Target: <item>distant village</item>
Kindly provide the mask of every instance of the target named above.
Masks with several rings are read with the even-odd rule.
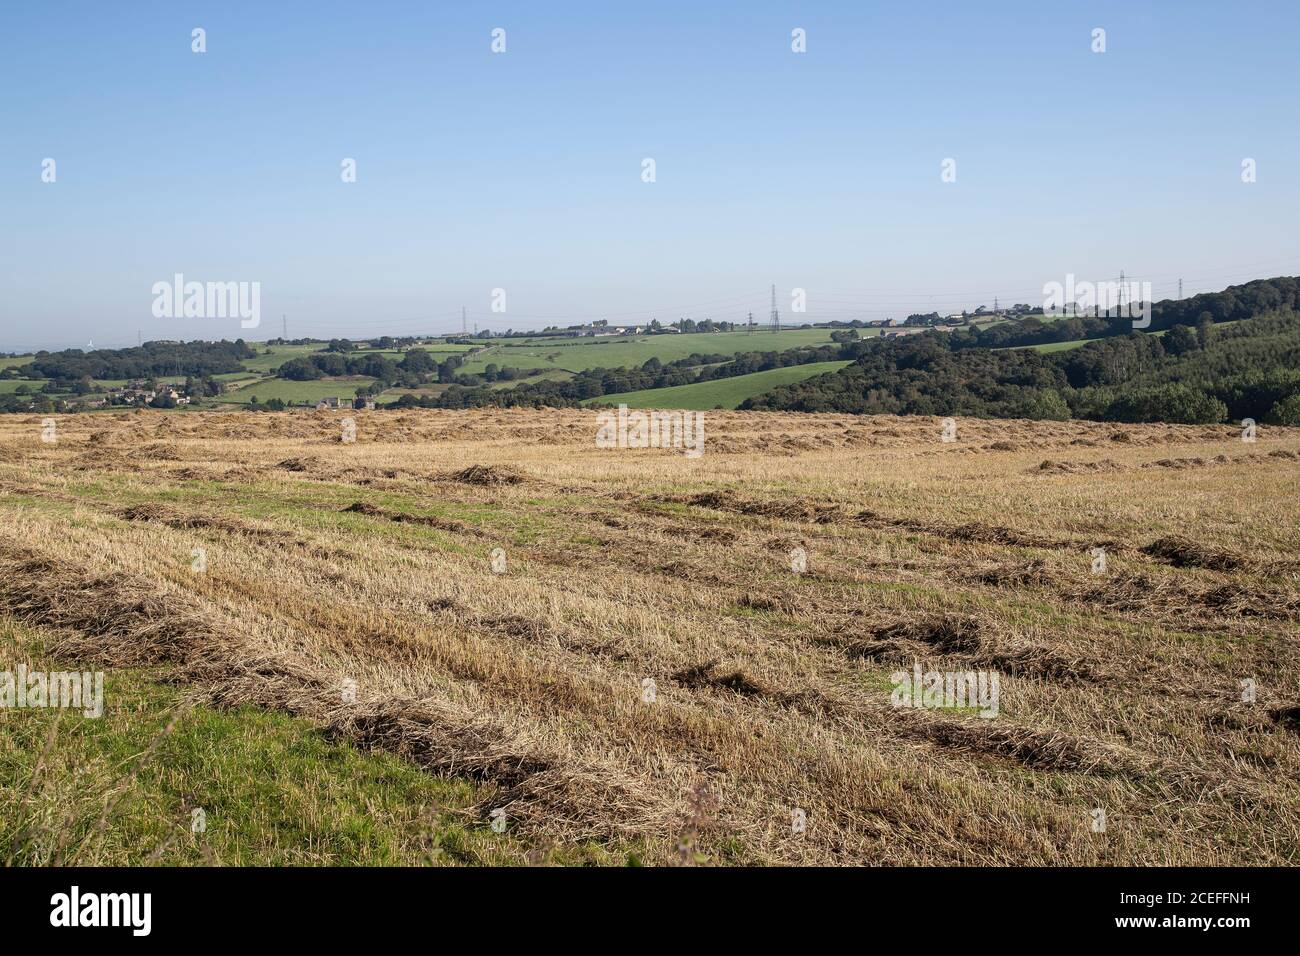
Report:
[[[158,407],[179,407],[188,405],[193,401],[186,384],[165,384],[151,387],[144,382],[137,381],[124,386],[107,388],[103,397],[91,399],[81,403],[89,407],[98,408],[109,406]]]

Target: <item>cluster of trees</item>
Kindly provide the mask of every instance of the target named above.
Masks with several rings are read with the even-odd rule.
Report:
[[[43,393],[28,394],[0,393],[0,414],[42,413],[61,412],[65,410],[65,402]]]
[[[240,338],[236,341],[148,342],[138,347],[114,350],[97,350],[86,352],[76,348],[53,353],[42,351],[25,368],[28,378],[42,378],[71,383],[83,379],[144,379],[153,376],[181,375],[204,376],[243,371],[243,361],[257,354]]]
[[[297,357],[285,363],[275,371],[279,377],[296,381],[311,381],[327,377],[350,376],[367,376],[375,379],[373,384],[357,389],[359,395],[378,395],[391,387],[416,388],[432,383],[453,384],[470,389],[501,381],[511,381],[538,373],[542,369],[521,369],[489,363],[481,374],[468,374],[460,372],[466,356],[459,354],[449,355],[440,361],[428,351],[419,348],[408,350],[398,361],[389,355],[370,352],[354,353],[351,349],[344,347],[320,353]]]
[[[250,411],[261,412],[259,411],[274,412],[283,411],[288,407],[287,403],[278,398],[272,398],[263,403],[259,401],[256,395],[252,395],[246,409]]]
[[[1028,349],[995,350],[959,344],[955,335],[932,333],[865,343],[857,363],[840,371],[782,387],[742,403],[742,409],[945,415],[1063,420],[1071,417],[1105,421],[1211,423],[1248,418],[1279,424],[1300,424],[1300,313],[1288,310],[1220,327],[1209,321],[1170,326],[1164,336],[1130,330],[1071,350],[1049,353]]]
[[[742,408],[845,412],[867,414],[981,415],[987,417],[1020,417],[1063,419],[1071,416],[1062,394],[1068,387],[1063,371],[1052,363],[1049,356],[1033,351],[951,350],[944,334],[927,333],[907,337],[869,341],[852,367],[809,379],[745,401]]]
[[[375,378],[380,391],[388,387],[417,387],[433,379],[442,383],[449,383],[455,380],[457,370],[464,360],[461,355],[453,355],[440,362],[430,352],[420,349],[410,349],[397,362],[389,355],[373,352],[352,353],[346,349],[336,350],[297,357],[281,365],[277,371],[279,377],[295,381],[310,381],[329,376],[366,376]]]

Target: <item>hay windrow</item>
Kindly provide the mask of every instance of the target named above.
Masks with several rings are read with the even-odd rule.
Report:
[[[944,748],[974,755],[1002,758],[1035,770],[1110,776],[1135,770],[1123,758],[1097,743],[1064,733],[1011,726],[977,718],[964,719],[917,716],[917,711],[894,711],[892,724],[898,731]]]
[[[1142,553],[1164,561],[1176,567],[1193,567],[1210,569],[1220,571],[1234,571],[1247,567],[1249,563],[1245,557],[1232,551],[1211,547],[1180,536],[1169,536],[1155,540],[1141,549]]]
[[[383,508],[364,502],[356,502],[341,510],[345,513],[355,513],[373,517],[383,518],[396,523],[413,524],[453,532],[463,532],[467,530],[466,525],[458,521],[440,518],[436,516],[415,515]]]
[[[718,661],[713,660],[682,669],[672,675],[672,680],[686,687],[696,689],[705,687],[729,691],[744,696],[771,696],[771,690],[738,669],[729,670],[720,668]]]
[[[295,473],[313,473],[320,469],[322,465],[321,459],[315,456],[300,456],[285,459],[279,462],[276,467]]]
[[[125,520],[158,523],[176,529],[212,529],[228,533],[275,539],[290,538],[289,533],[279,529],[265,527],[251,524],[242,520],[225,516],[207,515],[174,509],[158,503],[148,502],[120,509],[117,514]]]
[[[478,486],[509,486],[522,484],[530,480],[529,476],[519,469],[509,466],[493,466],[473,465],[465,469],[440,476],[438,480]]]

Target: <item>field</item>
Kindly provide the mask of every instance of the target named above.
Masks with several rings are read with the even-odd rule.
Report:
[[[19,862],[494,862],[759,864],[1271,864],[1300,862],[1300,429],[1262,428],[1253,444],[1232,427],[958,420],[954,442],[942,442],[939,419],[707,412],[705,453],[597,448],[591,410],[345,413],[119,413],[58,417],[57,442],[42,442],[42,416],[4,415],[0,428],[0,645],[14,658],[107,671],[106,716],[6,709],[0,760],[0,852]],[[998,674],[1001,701],[988,718],[966,707],[892,707],[894,677],[923,670]],[[207,809],[206,834],[189,832],[194,807]],[[340,418],[356,419],[356,442],[341,442]]]
[[[1087,344],[1096,339],[1080,339],[1061,342],[1046,343],[1029,347],[1037,351],[1048,353],[1071,350]]]
[[[363,376],[344,377],[309,381],[297,381],[282,379],[264,379],[225,393],[216,400],[225,403],[248,404],[254,396],[262,404],[276,397],[285,402],[302,403],[314,403],[326,397],[354,398],[359,387],[371,385],[373,379]]]
[[[649,408],[706,410],[715,408],[734,409],[747,398],[764,393],[775,387],[799,381],[817,375],[832,372],[851,364],[845,360],[786,367],[694,384],[607,395],[584,403],[625,404],[631,408]]]
[[[324,350],[324,344],[302,345],[280,345],[270,346],[260,343],[249,343],[258,354],[242,363],[248,370],[268,374],[289,360],[313,354]]]
[[[731,356],[745,352],[782,351],[803,346],[829,344],[832,328],[784,330],[778,333],[756,331],[752,333],[730,332],[600,338],[556,338],[508,340],[469,359],[461,369],[466,372],[481,372],[489,362],[504,367],[531,368],[554,368],[577,372],[592,368],[638,367],[651,358],[657,358],[665,364],[695,354],[723,354]],[[864,336],[878,334],[878,330],[859,330]]]

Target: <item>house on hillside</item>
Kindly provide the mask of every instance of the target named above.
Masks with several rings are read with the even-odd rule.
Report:
[[[375,400],[371,397],[356,396],[351,403],[354,410],[375,410]]]
[[[316,405],[316,410],[320,411],[331,410],[336,410],[340,408],[340,399],[337,397],[326,397],[319,400]]]

